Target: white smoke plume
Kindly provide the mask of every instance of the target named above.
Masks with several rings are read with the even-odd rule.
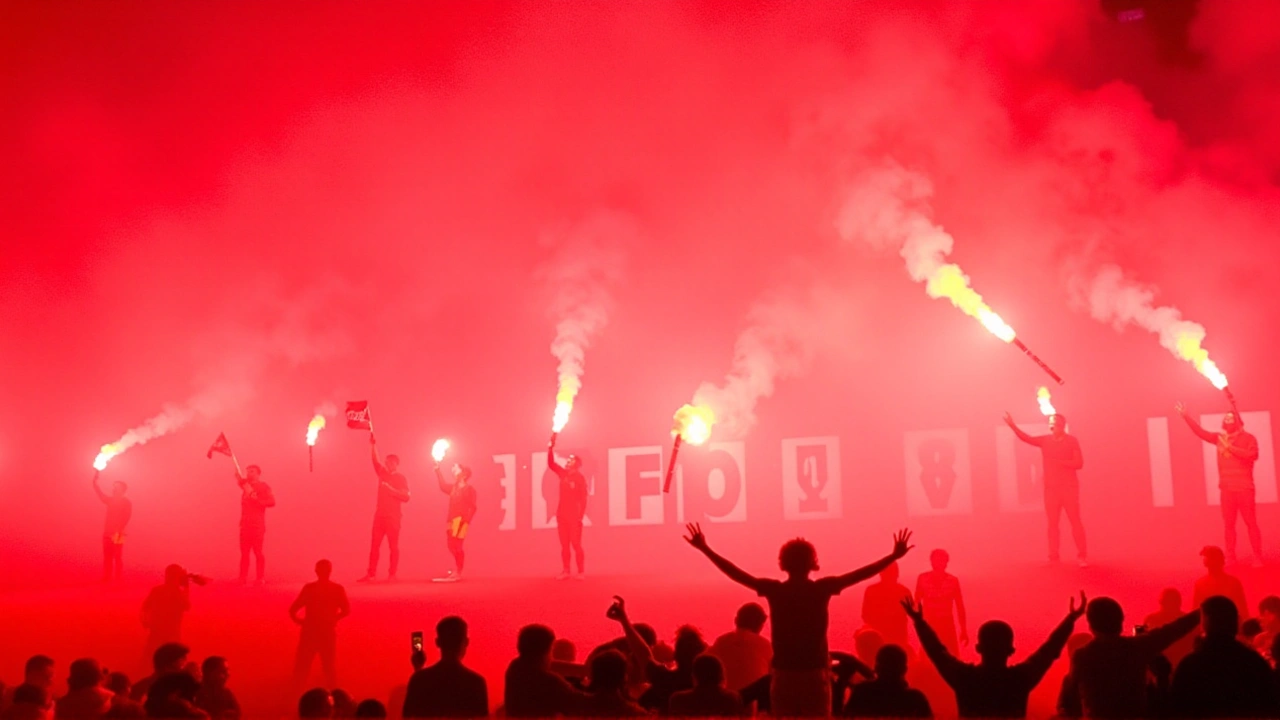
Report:
[[[571,227],[543,235],[542,244],[554,249],[554,255],[539,271],[552,294],[550,313],[557,320],[555,337],[550,346],[551,353],[558,361],[557,371],[559,382],[557,401],[571,406],[581,388],[585,367],[585,355],[594,336],[607,324],[612,303],[611,288],[620,281],[624,273],[628,248],[634,245],[639,236],[637,224],[628,215],[611,211],[600,211]]]

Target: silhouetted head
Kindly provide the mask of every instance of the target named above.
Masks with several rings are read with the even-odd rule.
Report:
[[[1011,626],[1002,621],[994,620],[982,624],[978,629],[976,650],[986,664],[1004,664],[1014,652],[1014,635]]]
[[[579,470],[582,465],[582,461],[579,456],[570,454],[566,462],[566,468],[569,470]]]
[[[761,605],[753,602],[745,604],[739,609],[735,617],[735,628],[752,632],[759,634],[761,632],[767,619],[767,614]]]
[[[53,685],[55,677],[55,661],[50,657],[43,655],[35,655],[27,660],[24,670],[24,684],[31,685],[47,689]]]
[[[517,647],[518,656],[523,659],[544,661],[549,659],[550,650],[555,640],[555,632],[547,626],[534,624],[523,627],[518,634]]]
[[[1100,597],[1089,601],[1086,613],[1086,618],[1091,631],[1096,636],[1118,636],[1122,633],[1124,618],[1123,610],[1119,603],[1113,599],[1106,597]]]
[[[1175,588],[1166,588],[1161,592],[1159,601],[1161,611],[1168,613],[1175,613],[1181,611],[1182,597],[1180,591]]]
[[[1068,659],[1072,657],[1076,651],[1092,642],[1093,636],[1088,633],[1074,633],[1068,639],[1066,647]]]
[[[28,683],[25,683],[15,688],[12,698],[12,702],[15,706],[19,704],[33,706],[40,708],[48,708],[50,705],[50,695],[48,689],[40,686]]]
[[[257,481],[261,475],[261,470],[259,466],[255,465],[249,465],[246,469],[246,476],[249,481]]]
[[[1263,627],[1261,621],[1256,618],[1249,618],[1240,624],[1240,629],[1239,633],[1243,638],[1251,643],[1258,636],[1263,632]]]
[[[1223,596],[1214,596],[1205,600],[1201,606],[1202,626],[1206,639],[1221,640],[1235,638],[1239,631],[1239,617],[1238,610],[1233,601]]]
[[[900,569],[897,563],[895,561],[889,565],[880,573],[881,582],[892,583],[897,582],[900,576]]]
[[[1067,424],[1065,416],[1060,414],[1054,414],[1049,417],[1049,426],[1051,433],[1055,436],[1060,437],[1066,434]]]
[[[1201,551],[1204,566],[1212,573],[1222,572],[1226,565],[1225,556],[1221,548],[1214,546],[1205,546]]]
[[[436,627],[436,645],[441,651],[443,657],[450,659],[461,660],[465,655],[469,643],[467,623],[461,618],[456,616],[448,616],[439,621]]]
[[[303,719],[326,719],[333,717],[334,705],[333,699],[328,691],[322,688],[315,688],[304,693],[299,700],[298,709],[298,716]]]
[[[703,639],[699,630],[691,626],[686,625],[677,629],[674,647],[675,660],[678,667],[690,667],[694,660],[707,649],[707,645]]]
[[[189,674],[182,672],[173,672],[157,678],[148,691],[145,707],[149,717],[161,717],[172,716],[166,712],[174,701],[185,701],[189,703],[193,701],[200,688],[199,682]]]
[[[650,647],[654,647],[658,641],[656,630],[650,625],[646,623],[639,623],[634,625],[635,630]]]
[[[784,544],[779,552],[779,565],[782,571],[793,576],[803,577],[819,569],[816,550],[812,544],[801,538],[796,538]]]
[[[328,581],[332,575],[333,567],[332,562],[326,559],[322,559],[317,561],[314,568],[317,578],[321,581]]]
[[[1280,624],[1280,597],[1272,595],[1263,598],[1258,605],[1259,619],[1265,628],[1270,629],[1274,628]]]
[[[127,492],[127,484],[122,481],[114,481],[112,484],[112,496],[118,498],[124,497]]]
[[[125,673],[116,671],[108,674],[104,683],[105,687],[116,695],[122,697],[128,697],[132,688],[132,684],[129,678]]]
[[[400,463],[400,458],[394,454],[390,454],[386,456],[385,465],[388,472],[394,472],[397,470]]]
[[[1234,412],[1227,412],[1224,416],[1222,422],[1222,429],[1228,433],[1233,433],[1243,428],[1243,420]]]
[[[719,659],[712,655],[704,654],[697,657],[694,661],[692,670],[694,682],[696,687],[718,688],[723,686],[725,682],[725,674],[723,665]]]
[[[860,660],[867,664],[874,664],[875,657],[884,645],[883,637],[874,629],[866,627],[857,631],[854,637],[855,653]]]
[[[381,702],[375,699],[367,699],[359,703],[356,708],[354,717],[359,718],[382,719],[388,718],[388,712],[386,706]]]
[[[354,698],[346,691],[336,687],[331,693],[333,704],[333,712],[332,717],[337,718],[350,718],[354,717],[356,706]]]
[[[165,584],[172,585],[180,585],[187,581],[188,572],[180,565],[172,564],[166,567],[165,572]]]
[[[595,656],[591,661],[589,671],[591,688],[597,692],[614,692],[622,690],[625,686],[627,677],[628,665],[627,659],[618,650],[609,650]]]
[[[226,659],[220,656],[210,656],[204,660],[201,666],[201,671],[203,683],[210,687],[221,688],[226,686],[229,680],[229,666]]]
[[[90,658],[84,658],[73,661],[69,666],[68,689],[73,691],[101,685],[104,678],[102,668],[98,661]]]
[[[907,655],[904,649],[894,644],[888,644],[880,648],[875,657],[875,671],[878,680],[893,682],[904,682],[907,671]]]
[[[181,643],[165,643],[157,648],[153,654],[153,667],[156,673],[175,673],[181,671],[186,663],[190,652],[189,648]]]
[[[551,656],[553,660],[559,662],[572,663],[576,662],[577,656],[575,643],[562,637],[554,641],[551,651]]]
[[[455,464],[452,469],[453,474],[456,482],[462,484],[466,484],[472,476],[472,473],[469,467],[459,464]]]
[[[948,567],[950,558],[948,552],[943,549],[936,549],[930,553],[930,562],[933,570],[939,572],[944,572]]]

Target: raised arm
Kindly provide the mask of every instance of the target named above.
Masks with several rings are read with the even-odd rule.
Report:
[[[962,645],[968,645],[969,641],[967,626],[967,614],[962,596],[961,587],[957,579],[955,586],[955,602],[957,619],[960,631],[959,638]]]
[[[1175,407],[1176,411],[1182,417],[1194,434],[1204,441],[1210,443],[1216,444],[1219,439],[1219,435],[1208,431],[1199,424],[1187,411],[1186,407],[1182,402],[1178,402]]]
[[[555,455],[555,446],[556,436],[552,435],[551,439],[548,446],[547,459],[548,469],[550,470],[559,476],[564,472],[564,468],[556,462]]]
[[[895,534],[893,551],[888,555],[875,562],[846,574],[830,578],[842,590],[868,579],[874,577],[906,554],[913,547],[909,543],[912,533],[908,529],[904,529]]]
[[[652,650],[642,636],[639,635],[626,612],[624,599],[619,596],[614,596],[614,602],[606,613],[607,617],[621,623],[632,656],[638,660],[642,666],[647,668],[654,662]]]
[[[376,474],[380,479],[384,477],[387,471],[378,454],[375,436],[371,432],[370,436],[371,450],[371,456],[372,464]]]
[[[1200,624],[1200,611],[1197,609],[1168,624],[1152,630],[1136,639],[1143,643],[1152,654],[1159,654],[1193,631]]]
[[[1013,432],[1018,439],[1025,443],[1035,445],[1039,445],[1037,438],[1027,433],[1017,426],[1010,414],[1006,412],[1003,419],[1006,424]]]
[[[725,558],[721,556],[710,548],[698,524],[694,523],[685,526],[690,535],[684,538],[691,546],[700,551],[723,573],[732,580],[738,583],[758,592],[764,581],[747,573]]]
[[[1042,645],[1020,665],[1027,669],[1031,676],[1029,685],[1034,686],[1040,681],[1063,651],[1074,629],[1076,621],[1083,615],[1087,604],[1087,597],[1081,591],[1079,607],[1075,603],[1075,598],[1071,600],[1068,614],[1060,623]]]
[[[923,616],[923,605],[917,605],[909,598],[905,598],[901,603],[907,615],[912,620],[922,647],[945,681],[951,684],[958,673],[963,671],[964,663],[955,658],[945,646]]]

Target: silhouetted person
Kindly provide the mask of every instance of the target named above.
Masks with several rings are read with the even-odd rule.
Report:
[[[613,604],[606,613],[607,617],[620,623],[627,639],[632,657],[638,657],[650,685],[639,698],[639,704],[647,710],[666,712],[671,694],[693,688],[693,661],[708,648],[698,631],[690,626],[683,626],[677,630],[674,653],[675,667],[671,668],[655,660],[650,646],[631,623],[625,608],[625,600],[615,595]]]
[[[475,488],[470,484],[471,470],[466,466],[455,464],[452,469],[453,482],[446,480],[438,464],[434,468],[440,491],[449,496],[449,503],[446,526],[447,547],[455,562],[455,570],[449,571],[440,581],[451,582],[461,579],[465,561],[464,542],[472,520],[477,510],[477,496]]]
[[[174,718],[196,720],[205,720],[209,716],[194,705],[194,700],[199,688],[199,682],[187,672],[176,672],[158,678],[148,691],[144,707],[148,718]]]
[[[29,658],[24,665],[24,676],[22,684],[34,686],[50,692],[55,681],[56,673],[56,662],[51,658],[45,655],[34,655]],[[49,701],[52,702],[52,696]]]
[[[916,601],[923,606],[925,618],[940,640],[952,655],[958,655],[961,646],[968,646],[967,617],[959,580],[947,572],[950,556],[944,549],[936,549],[930,555],[931,571],[923,573],[918,577],[916,589]]]
[[[1271,649],[1276,637],[1280,635],[1280,597],[1272,595],[1263,598],[1260,602],[1258,608],[1258,619],[1261,626],[1261,633],[1254,639],[1253,648],[1274,664],[1275,658],[1271,653]]]
[[[557,477],[559,482],[559,495],[555,514],[561,548],[562,572],[558,579],[568,579],[570,575],[570,559],[572,554],[575,559],[579,580],[585,576],[585,555],[582,544],[584,520],[588,498],[588,483],[581,471],[582,460],[575,455],[570,455],[564,467],[560,466],[555,459],[555,443],[558,435],[552,434],[547,453],[548,467]]]
[[[375,436],[371,432],[370,436],[372,465],[379,482],[377,500],[373,525],[372,538],[368,571],[361,581],[373,581],[376,576],[380,550],[384,537],[389,547],[389,581],[396,578],[399,560],[399,536],[403,512],[402,505],[410,500],[409,485],[404,475],[398,472],[400,462],[398,455],[388,455],[384,464],[379,460]]]
[[[251,465],[246,468],[246,476],[242,477],[237,473],[236,478],[242,492],[240,528],[240,559],[239,582],[244,585],[248,580],[251,553],[256,560],[256,581],[260,584],[264,582],[265,572],[264,545],[266,529],[265,517],[267,509],[275,506],[276,502],[270,486],[261,480],[261,469],[255,465]]]
[[[1228,598],[1217,596],[1206,599],[1201,608],[1204,636],[1198,648],[1185,658],[1175,671],[1172,687],[1172,704],[1179,716],[1193,718],[1252,718],[1277,717],[1280,710],[1271,667],[1259,654],[1236,639],[1239,628],[1239,617],[1234,603]]]
[[[403,718],[479,718],[489,716],[489,707],[486,681],[481,675],[465,667],[463,663],[469,643],[467,623],[459,617],[452,616],[442,619],[436,626],[436,646],[440,649],[441,658],[438,663],[415,673],[410,679],[403,709]]]
[[[132,502],[126,497],[127,484],[120,481],[112,482],[112,494],[108,495],[100,488],[99,475],[96,471],[93,480],[93,487],[96,495],[106,508],[103,536],[103,551],[104,561],[103,582],[109,582],[122,577],[123,569],[122,551],[125,538],[125,531],[132,515]]]
[[[329,560],[319,560],[315,567],[317,581],[305,585],[289,609],[290,617],[301,629],[295,660],[294,687],[301,687],[309,675],[314,659],[318,654],[326,683],[330,687],[336,686],[336,629],[338,622],[350,614],[350,605],[344,587],[331,581],[332,565]],[[299,617],[299,612],[304,610],[306,615]]]
[[[864,592],[862,607],[862,618],[866,625],[876,630],[888,644],[895,644],[905,649],[909,646],[907,615],[903,611],[903,602],[911,600],[911,591],[899,582],[900,570],[895,562],[880,572],[880,581],[867,586]]]
[[[1194,583],[1193,604],[1199,608],[1209,597],[1220,596],[1226,597],[1235,603],[1238,615],[1247,617],[1249,610],[1242,582],[1236,577],[1225,572],[1225,558],[1222,550],[1213,546],[1206,546],[1200,553],[1207,572]]]
[[[617,650],[609,650],[594,657],[589,664],[590,690],[588,695],[583,701],[579,715],[583,717],[606,718],[617,718],[642,716],[647,714],[645,709],[631,700],[626,690],[628,666],[628,660]]]
[[[0,720],[46,720],[52,716],[52,703],[49,691],[45,688],[27,683],[15,687],[10,704],[0,714]]]
[[[365,718],[378,720],[387,718],[388,714],[387,707],[381,702],[375,699],[367,699],[360,702],[356,708],[354,717],[363,719]]]
[[[174,564],[166,567],[164,583],[153,588],[144,601],[141,612],[141,624],[148,630],[147,651],[154,651],[166,643],[175,643],[181,641],[181,627],[184,616],[190,609],[190,575],[182,566]]]
[[[575,690],[567,681],[550,670],[550,651],[555,639],[554,631],[544,625],[530,625],[521,629],[517,642],[518,657],[509,664],[505,677],[504,698],[505,714],[510,717],[548,718],[557,715],[574,715],[581,711],[586,696]]]
[[[356,707],[356,703],[352,695],[346,691],[340,688],[334,688],[330,693],[333,703],[333,718],[354,718]]]
[[[201,679],[200,688],[195,697],[195,705],[209,715],[212,720],[238,720],[241,716],[241,709],[237,699],[228,686],[230,674],[227,660],[219,656],[210,656],[204,660],[201,666]]]
[[[650,658],[660,661],[657,657],[661,644],[653,627],[645,623],[637,623],[633,626],[650,650],[647,655],[633,653],[633,645],[625,634],[593,649],[586,659],[588,666],[597,655],[615,649],[628,659],[628,687],[632,697],[639,697],[648,685],[648,663]]]
[[[139,720],[146,716],[141,704],[130,698],[132,685],[127,675],[121,672],[111,672],[106,676],[105,687],[113,693],[110,707],[104,716],[110,720]]]
[[[690,717],[743,717],[747,715],[746,708],[738,694],[725,687],[725,675],[723,666],[717,656],[703,655],[695,659],[693,665],[694,688],[672,694],[669,702],[671,715]]]
[[[304,720],[322,720],[333,717],[334,711],[334,702],[331,693],[321,688],[314,688],[303,693],[299,700],[298,707],[298,717]]]
[[[1188,413],[1184,404],[1179,402],[1175,408],[1196,436],[1206,442],[1215,445],[1219,475],[1220,503],[1224,525],[1226,556],[1231,563],[1236,561],[1237,537],[1236,533],[1237,517],[1244,521],[1254,556],[1253,564],[1262,567],[1262,540],[1256,514],[1256,495],[1253,471],[1259,455],[1259,445],[1256,437],[1244,430],[1243,420],[1234,412],[1229,412],[1222,418],[1222,432],[1213,433],[1206,430]]]
[[[756,578],[713,551],[709,546],[699,526],[694,524],[688,526],[687,542],[707,556],[718,569],[732,580],[751,589],[767,600],[773,621],[773,668],[770,701],[775,715],[794,717],[823,717],[830,713],[832,704],[827,636],[830,599],[850,586],[875,576],[909,551],[910,532],[905,530],[895,535],[893,551],[881,560],[844,575],[811,580],[809,575],[819,569],[816,551],[808,541],[797,539],[784,544],[779,554],[779,565],[788,578],[784,581]]]
[[[1044,644],[1021,663],[1009,667],[1008,661],[1015,651],[1013,629],[1003,621],[990,621],[979,627],[977,651],[981,658],[980,664],[969,664],[956,659],[940,640],[927,622],[923,613],[906,601],[903,606],[913,621],[922,646],[942,677],[955,693],[960,717],[984,718],[1022,718],[1026,716],[1028,698],[1061,653],[1072,633],[1076,621],[1084,614],[1087,601],[1082,592],[1078,608],[1073,598],[1066,617],[1051,634]]]
[[[405,682],[392,688],[389,695],[388,712],[395,718],[401,718],[409,684]],[[411,666],[414,673],[423,669],[427,663],[426,653],[417,649],[410,653]]]
[[[752,683],[769,674],[772,657],[772,644],[760,634],[768,617],[764,610],[758,603],[747,603],[738,610],[734,622],[736,629],[717,638],[706,652],[720,660],[725,677],[726,688],[738,693]]]
[[[848,717],[899,718],[932,718],[932,711],[926,697],[918,690],[910,688],[906,680],[907,668],[907,655],[904,649],[895,645],[884,645],[877,654],[875,668],[876,680],[854,685],[844,713]]]
[[[163,644],[155,650],[152,657],[153,673],[134,684],[130,694],[131,698],[137,701],[142,701],[147,697],[150,687],[162,677],[172,674],[183,672],[190,652],[189,648],[181,643],[172,642]]]
[[[1148,630],[1164,626],[1177,620],[1185,614],[1181,607],[1182,603],[1181,593],[1176,588],[1166,588],[1160,594],[1160,610],[1145,617],[1144,624]],[[1167,649],[1164,654],[1174,667],[1188,654],[1195,648],[1195,637],[1189,634],[1176,642]]]
[[[1057,562],[1060,558],[1060,516],[1065,512],[1070,525],[1079,563],[1082,567],[1087,565],[1087,551],[1085,530],[1081,518],[1079,496],[1079,481],[1077,473],[1083,466],[1083,456],[1078,440],[1066,432],[1067,422],[1064,415],[1054,414],[1049,417],[1050,435],[1033,436],[1021,430],[1007,411],[1003,419],[1021,441],[1040,448],[1042,456],[1042,482],[1045,507],[1048,520],[1048,545],[1050,562]]]
[[[1072,659],[1071,672],[1079,694],[1083,717],[1098,718],[1136,718],[1144,716],[1147,710],[1147,673],[1153,658],[1196,628],[1200,618],[1199,610],[1193,611],[1174,622],[1134,637],[1122,636],[1124,613],[1118,602],[1109,598],[1098,598],[1089,603],[1086,615],[1094,640],[1077,651]]]
[[[72,662],[69,668],[68,693],[56,701],[55,716],[58,720],[95,720],[104,716],[111,705],[112,693],[102,686],[104,675],[101,665],[94,659],[79,659]]]
[[[1073,674],[1068,670],[1061,682],[1056,706],[1058,716],[1068,718],[1080,718],[1083,714],[1078,689]],[[1076,651],[1092,642],[1093,636],[1088,633],[1075,633],[1068,639],[1066,647],[1069,668]]]

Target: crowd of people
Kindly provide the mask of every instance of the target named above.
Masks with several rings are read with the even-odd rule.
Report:
[[[624,599],[616,596],[605,615],[618,624],[619,636],[578,659],[575,646],[542,624],[521,628],[500,697],[490,693],[485,677],[467,667],[468,625],[462,617],[444,617],[436,626],[434,643],[440,660],[428,666],[425,649],[414,650],[409,681],[388,705],[372,698],[359,703],[338,687],[333,661],[336,625],[351,612],[344,588],[331,580],[328,561],[316,563],[317,580],[305,586],[289,612],[300,628],[295,684],[298,718],[371,717],[627,717],[653,714],[690,717],[737,717],[760,713],[781,717],[934,717],[929,697],[912,683],[926,666],[951,690],[959,717],[1018,718],[1028,715],[1028,698],[1065,650],[1070,664],[1059,691],[1058,716],[1088,718],[1280,718],[1280,597],[1265,597],[1251,620],[1242,585],[1227,572],[1224,552],[1209,546],[1202,553],[1207,572],[1195,585],[1194,607],[1184,612],[1176,589],[1162,592],[1159,609],[1128,634],[1122,605],[1109,597],[1072,599],[1054,630],[1022,662],[1010,663],[1016,648],[1013,628],[998,619],[983,623],[976,631],[976,664],[960,659],[959,648],[970,640],[959,580],[947,572],[948,554],[936,550],[914,593],[898,582],[897,561],[912,549],[910,531],[896,533],[891,552],[864,567],[843,574],[814,578],[819,569],[816,548],[800,538],[784,544],[778,557],[783,579],[754,577],[712,549],[700,526],[688,525],[686,541],[730,579],[756,592],[768,606],[748,602],[737,612],[734,629],[708,644],[696,628],[680,627],[671,645],[661,642],[652,626],[633,622]],[[175,565],[148,599],[148,612],[155,614],[153,673],[135,682],[87,657],[70,663],[64,693],[54,698],[58,667],[53,659],[40,654],[28,659],[22,684],[0,694],[0,720],[97,720],[101,718],[178,718],[239,720],[243,713],[231,686],[228,659],[214,656],[195,663],[188,647],[176,639],[181,614],[165,614],[185,604],[185,573]],[[829,600],[852,586],[879,576],[865,591],[862,629],[855,635],[853,652],[833,651],[828,644]],[[301,691],[318,655],[327,687]],[[914,627],[920,655],[909,641],[908,627]],[[1088,632],[1076,632],[1082,617]],[[762,632],[771,621],[770,639]]]

